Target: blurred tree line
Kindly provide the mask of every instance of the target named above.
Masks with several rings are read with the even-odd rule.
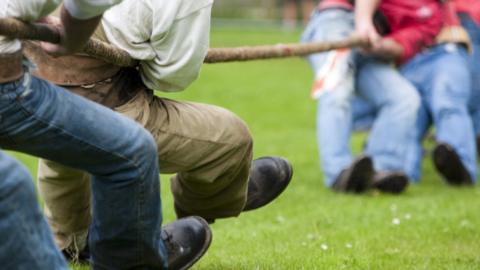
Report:
[[[257,19],[276,20],[281,18],[281,10],[282,0],[217,0],[214,2],[213,13],[213,17],[217,18],[221,18],[246,19]]]

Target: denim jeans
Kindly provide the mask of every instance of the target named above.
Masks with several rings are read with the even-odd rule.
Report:
[[[474,180],[476,176],[476,153],[473,126],[467,107],[470,98],[471,86],[470,74],[467,63],[467,52],[465,48],[454,44],[436,45],[427,51],[419,54],[401,67],[401,73],[416,86],[422,98],[422,103],[417,120],[416,133],[416,139],[409,149],[409,173],[416,180],[420,179],[421,161],[422,154],[421,141],[430,125],[434,123],[436,130],[436,141],[450,144],[455,150]]]
[[[93,218],[89,233],[89,241],[94,269],[156,269],[166,267],[166,249],[160,237],[162,216],[159,186],[159,176],[156,145],[151,135],[138,124],[100,105],[94,103],[26,73],[22,80],[0,85],[0,147],[26,153],[61,163],[67,166],[88,171],[92,176],[91,186],[92,190]]]
[[[353,127],[353,131],[370,131],[375,121],[377,112],[374,106],[364,98],[360,96],[354,96],[352,103]]]
[[[0,152],[0,253],[0,264],[2,269],[11,270],[47,269],[58,270],[68,269],[65,260],[55,245],[51,232],[42,214],[38,204],[32,179],[24,167],[10,157]]]
[[[469,103],[469,108],[473,122],[474,126],[475,133],[478,137],[480,134],[480,26],[472,19],[466,14],[460,14],[460,17],[462,25],[468,33],[473,47],[473,54],[469,55],[468,62],[470,71],[471,79],[471,84],[472,88],[471,97]]]
[[[366,154],[372,157],[376,171],[388,171],[405,172],[406,151],[405,146],[413,140],[413,130],[417,111],[420,105],[420,99],[412,84],[402,77],[390,64],[374,58],[366,56],[356,51],[352,51],[351,64],[354,70],[351,80],[354,84],[340,84],[338,88],[324,93],[318,99],[317,122],[317,135],[321,161],[325,176],[325,182],[327,186],[331,186],[340,172],[352,163],[352,155],[349,145],[355,114],[366,114],[375,117],[365,151]],[[314,14],[302,37],[303,42],[325,41],[346,38],[354,29],[354,17],[353,12],[341,9],[329,9]],[[308,59],[314,71],[318,71],[325,62],[325,53],[311,55]]]

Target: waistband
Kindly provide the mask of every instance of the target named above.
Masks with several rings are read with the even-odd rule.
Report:
[[[24,73],[24,69],[22,64],[23,60],[23,55],[21,50],[17,52],[12,54],[0,54],[0,84],[6,83],[18,80],[21,78]]]
[[[474,52],[473,51],[473,50],[469,34],[467,32],[463,27],[459,26],[450,26],[448,27],[444,27],[441,31],[437,36],[436,38],[437,44],[450,44],[455,43],[461,45],[462,45],[467,48],[470,53]]]

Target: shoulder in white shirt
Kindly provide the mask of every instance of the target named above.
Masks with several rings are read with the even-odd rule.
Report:
[[[65,0],[64,3],[65,7],[72,16],[79,19],[87,19],[92,18],[101,14],[105,12],[109,8],[123,1],[121,0]]]
[[[197,78],[209,47],[209,40],[211,9],[214,0],[125,0],[124,2],[107,11],[104,15],[102,22],[106,35],[110,43],[126,51],[134,58],[141,61],[140,70],[144,82],[149,88],[164,91],[179,91],[184,89]]]

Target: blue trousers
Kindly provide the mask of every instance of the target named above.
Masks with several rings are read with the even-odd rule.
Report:
[[[462,25],[468,33],[473,47],[473,54],[469,56],[468,61],[469,68],[471,77],[471,84],[472,90],[470,99],[469,104],[469,108],[474,126],[475,133],[478,137],[480,134],[480,26],[466,14],[460,14],[460,17]]]
[[[56,247],[51,231],[42,214],[36,197],[34,185],[32,180],[26,169],[13,159],[0,151],[0,244],[0,260],[1,268],[7,270],[19,270],[42,269],[63,270],[68,268],[63,257]]]
[[[401,73],[415,85],[422,98],[422,105],[419,111],[416,126],[416,140],[409,150],[409,173],[416,180],[420,179],[421,173],[421,159],[422,155],[421,142],[428,128],[432,123],[436,129],[436,141],[448,143],[455,149],[472,178],[476,180],[476,150],[472,120],[468,111],[468,106],[471,90],[471,79],[467,63],[467,52],[465,48],[454,44],[436,45],[427,51],[419,54],[401,67]]]
[[[89,241],[94,269],[157,269],[166,267],[167,260],[165,247],[160,237],[162,217],[159,184],[159,175],[156,145],[151,135],[138,124],[106,108],[64,90],[45,81],[36,78],[27,73],[21,80],[0,85],[0,147],[26,153],[58,162],[71,167],[87,171],[92,175],[93,219],[89,234]],[[9,262],[20,263],[15,256],[11,256]],[[16,210],[12,215],[25,215],[20,211]],[[33,265],[28,269],[39,269]]]
[[[406,172],[407,151],[405,146],[413,142],[415,121],[420,102],[420,98],[413,85],[404,78],[391,64],[362,54],[356,51],[351,51],[352,78],[345,78],[345,82],[352,80],[353,84],[345,83],[339,84],[337,88],[322,94],[318,99],[317,122],[317,136],[321,162],[322,167],[325,173],[325,182],[327,186],[331,186],[340,172],[351,164],[352,156],[349,143],[353,126],[353,121],[357,114],[363,113],[374,116],[372,126],[365,153],[372,157],[376,171],[387,171]],[[314,14],[302,37],[303,42],[325,41],[340,39],[348,36],[353,31],[354,19],[353,12],[341,9],[329,9]],[[313,54],[308,59],[314,71],[320,70],[325,63],[326,53]],[[357,103],[362,105],[353,105]]]

